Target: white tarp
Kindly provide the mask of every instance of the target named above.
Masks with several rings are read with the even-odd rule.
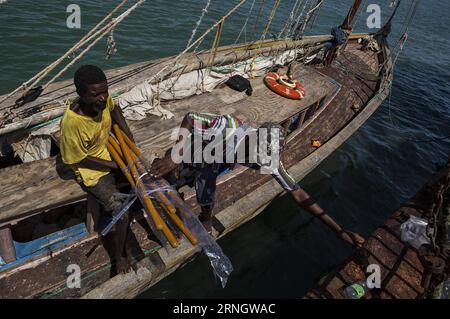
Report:
[[[44,159],[50,157],[51,145],[51,134],[52,134],[60,130],[59,120],[33,131],[26,138],[14,141],[9,141],[13,149],[15,154],[19,156],[24,163]]]

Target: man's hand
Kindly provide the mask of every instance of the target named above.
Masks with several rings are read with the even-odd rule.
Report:
[[[155,178],[160,178],[168,173],[173,170],[177,168],[178,164],[175,163],[171,160],[170,156],[167,156],[162,159],[155,159],[151,166],[149,170],[149,173]]]

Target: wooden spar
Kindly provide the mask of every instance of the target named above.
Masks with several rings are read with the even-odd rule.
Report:
[[[361,4],[361,0],[355,0],[346,17],[340,27],[344,32],[346,31],[350,33],[351,29],[351,24]],[[330,66],[333,60],[335,59],[339,46],[333,46],[328,52],[326,57],[324,61],[325,66]]]
[[[47,111],[38,111],[31,116],[5,125],[4,127],[0,128],[0,136],[31,127],[54,119],[62,115],[67,107],[61,101],[77,97],[72,81],[64,81],[50,86],[47,93],[40,96],[37,100],[25,105],[21,110],[26,110],[34,108],[41,108],[45,107]],[[267,54],[274,52],[307,46],[312,46],[332,40],[331,35],[305,37],[301,40],[295,41],[290,40],[264,41],[260,44],[256,43],[249,47],[248,45],[229,46],[218,48],[212,65],[224,65],[245,60],[251,58],[256,54]],[[106,72],[108,78],[111,83],[112,77],[124,77],[125,79],[110,84],[110,94],[115,95],[119,95],[131,89],[129,83],[139,84],[150,79],[150,84],[155,84],[160,80],[164,80],[169,78],[175,74],[179,75],[181,69],[169,70],[160,74],[158,78],[151,78],[157,73],[172,63],[173,58],[164,58],[146,67],[142,63],[138,65],[134,65],[119,69],[119,71],[111,70]],[[178,61],[178,65],[183,65],[183,74],[201,69],[205,67],[205,62],[210,55],[210,50],[203,52],[194,54],[189,52]],[[0,110],[5,110],[14,106],[8,105],[4,103],[0,105]],[[19,112],[18,108],[15,113]]]
[[[351,29],[351,24],[361,4],[362,0],[355,0],[346,17],[344,21],[341,26],[342,29],[347,30]]]

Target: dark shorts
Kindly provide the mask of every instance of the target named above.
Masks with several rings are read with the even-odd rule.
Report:
[[[220,166],[211,164],[209,165],[203,165],[203,167],[198,167],[192,166],[192,169],[195,170],[195,187],[197,200],[200,205],[201,206],[207,209],[212,210],[214,205],[214,200],[216,188],[216,181],[220,171]]]
[[[119,209],[122,205],[122,201],[117,195],[121,191],[117,188],[116,181],[116,177],[114,173],[110,173],[102,177],[101,177],[99,181],[95,186],[89,187],[82,185],[82,188],[87,192],[93,196],[100,202],[103,207],[106,214],[111,215],[115,211]]]
[[[216,180],[221,170],[227,167],[226,164],[212,164],[206,165],[200,166],[201,167],[190,166],[196,172],[195,179],[195,185],[197,201],[202,206],[212,210],[214,205],[214,200],[216,188]],[[272,175],[283,188],[285,191],[290,192],[300,189],[300,187],[288,173],[281,162],[280,163],[279,167]],[[256,164],[249,164],[248,166],[252,168],[258,169],[261,167]]]

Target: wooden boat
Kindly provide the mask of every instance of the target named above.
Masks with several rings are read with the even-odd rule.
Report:
[[[339,299],[346,298],[344,291],[348,286],[366,279],[371,274],[367,272],[367,266],[371,264],[380,266],[380,274],[381,284],[379,288],[365,290],[364,299],[418,299],[433,298],[440,299],[445,293],[443,289],[444,281],[448,279],[450,249],[448,233],[449,221],[449,188],[450,184],[449,163],[438,172],[422,187],[417,194],[401,206],[389,219],[384,225],[376,229],[367,240],[363,247],[355,252],[333,271],[321,278],[316,286],[306,294],[305,298],[310,299]],[[412,216],[421,218],[427,221],[430,227],[436,229],[436,233],[431,244],[417,248],[401,239],[401,225]]]
[[[135,261],[135,270],[123,275],[111,276],[111,268],[114,264],[104,247],[99,244],[96,221],[98,208],[74,180],[70,169],[62,164],[59,155],[46,159],[7,167],[0,169],[0,182],[3,195],[0,200],[0,253],[5,264],[0,267],[0,298],[61,298],[74,297],[97,298],[132,298],[176,270],[182,263],[199,250],[184,239],[178,248],[162,247],[149,233],[148,227],[138,214],[131,226],[133,235],[126,241]],[[129,123],[139,147],[143,150],[145,157],[150,157],[155,151],[164,152],[172,146],[170,139],[171,130],[177,126],[187,111],[234,114],[256,127],[267,121],[278,122],[291,130],[283,157],[285,165],[294,178],[299,181],[310,172],[355,132],[378,108],[389,93],[392,79],[392,61],[387,42],[388,26],[376,34],[353,34],[330,66],[324,66],[320,63],[298,64],[295,75],[305,87],[308,95],[301,100],[289,100],[274,93],[265,86],[261,77],[250,79],[254,94],[248,96],[222,85],[208,93],[163,103],[165,107],[175,115],[174,119],[163,121],[155,117],[148,117],[141,121]],[[218,178],[213,236],[219,238],[256,216],[276,197],[282,193],[282,188],[271,177],[245,167],[239,166]],[[225,64],[230,55],[239,56],[242,60],[254,56],[255,52],[268,54],[300,46],[304,52],[297,57],[302,61],[321,49],[332,37],[326,35],[286,41],[264,41],[253,44],[218,47],[213,61]],[[85,216],[83,222],[27,242],[19,242],[16,238],[18,228],[33,227],[36,219],[47,218],[82,207]],[[120,68],[107,72],[112,93],[123,91],[160,71],[168,59],[161,59]],[[53,102],[75,95],[70,80],[52,84],[40,98],[21,109],[21,115],[27,109],[39,112],[27,120],[33,125],[52,112],[61,112]],[[181,57],[182,64],[189,66],[189,70],[198,70],[201,59],[211,56],[209,51],[198,54],[187,54]],[[81,272],[81,288],[67,287],[68,267],[72,264],[79,265]],[[193,189],[185,189],[183,195],[185,203],[197,214],[199,210]],[[380,49],[376,52],[364,49],[359,40],[369,36],[374,40]],[[348,15],[354,17],[360,1],[356,1]],[[311,145],[311,140],[320,140],[322,146],[318,148]],[[15,131],[24,122],[12,123]],[[52,136],[58,146],[58,132]]]

